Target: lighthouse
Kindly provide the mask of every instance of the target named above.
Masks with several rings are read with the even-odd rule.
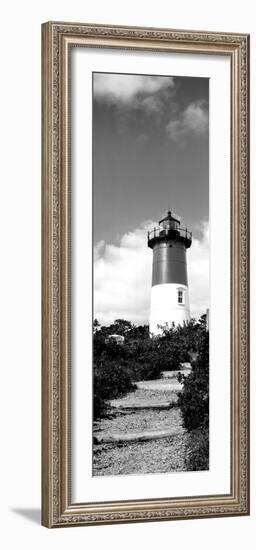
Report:
[[[192,245],[192,233],[180,225],[181,219],[169,210],[166,217],[159,221],[158,226],[148,233],[148,245],[153,251],[153,261],[150,316],[150,333],[154,335],[161,334],[161,326],[166,326],[171,327],[173,323],[177,326],[190,320],[186,251]]]

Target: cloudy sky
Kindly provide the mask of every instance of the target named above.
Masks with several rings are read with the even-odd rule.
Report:
[[[187,252],[188,262],[191,314],[196,317],[204,312],[209,303],[208,273],[209,267],[209,239],[208,216],[209,209],[208,122],[208,79],[166,76],[94,73],[93,78],[93,198],[94,220],[94,314],[104,325],[118,318],[125,318],[137,323],[148,322],[150,300],[152,251],[147,248],[147,231],[169,208],[182,217],[182,224],[192,230],[194,238],[191,249]]]

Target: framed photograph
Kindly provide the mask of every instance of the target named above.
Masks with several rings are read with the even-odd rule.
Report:
[[[42,520],[43,526],[52,527],[244,515],[249,514],[249,35],[243,34],[50,22],[42,25]]]

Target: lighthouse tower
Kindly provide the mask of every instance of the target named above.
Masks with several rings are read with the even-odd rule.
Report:
[[[153,251],[153,263],[150,318],[150,332],[154,335],[162,334],[160,326],[167,326],[171,327],[173,323],[177,325],[190,320],[187,270],[186,255],[186,250],[191,246],[192,240],[192,233],[180,226],[180,218],[169,211],[164,219],[160,220],[158,226],[148,233],[148,245]]]

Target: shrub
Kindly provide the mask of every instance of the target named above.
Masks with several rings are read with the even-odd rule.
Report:
[[[196,429],[191,431],[188,436],[189,438],[188,443],[188,447],[190,450],[186,458],[186,469],[189,471],[209,470],[209,428],[207,420],[206,423],[202,425]]]
[[[105,412],[106,407],[105,402],[110,399],[116,398],[130,391],[136,381],[159,378],[163,370],[176,370],[180,367],[180,363],[190,360],[191,351],[197,351],[205,333],[205,324],[202,317],[199,323],[193,320],[183,326],[174,327],[164,330],[162,335],[151,338],[149,334],[149,329],[146,324],[138,327],[125,320],[119,319],[109,326],[101,326],[97,320],[94,321],[93,353],[94,371],[94,411],[96,416],[100,415]],[[120,345],[115,341],[108,338],[112,334],[118,334],[124,336],[124,344]],[[183,406],[185,415],[186,404],[184,400]]]
[[[94,416],[95,417],[101,416],[106,410],[106,400],[119,397],[130,391],[134,388],[130,374],[124,366],[118,362],[106,360],[94,369],[93,392]]]
[[[208,469],[209,465],[209,335],[207,331],[201,334],[199,352],[196,360],[192,365],[192,371],[186,378],[180,374],[179,379],[183,384],[183,389],[178,396],[178,406],[180,406],[183,419],[183,423],[189,434],[189,447],[193,449],[188,458],[187,463],[188,469],[193,470],[203,470]]]
[[[183,383],[183,391],[179,393],[178,402],[182,413],[184,426],[188,430],[196,429],[209,418],[209,337],[208,332],[205,331],[204,337],[202,339],[197,359],[192,365],[192,371],[186,378],[182,375],[179,376],[179,380]]]

